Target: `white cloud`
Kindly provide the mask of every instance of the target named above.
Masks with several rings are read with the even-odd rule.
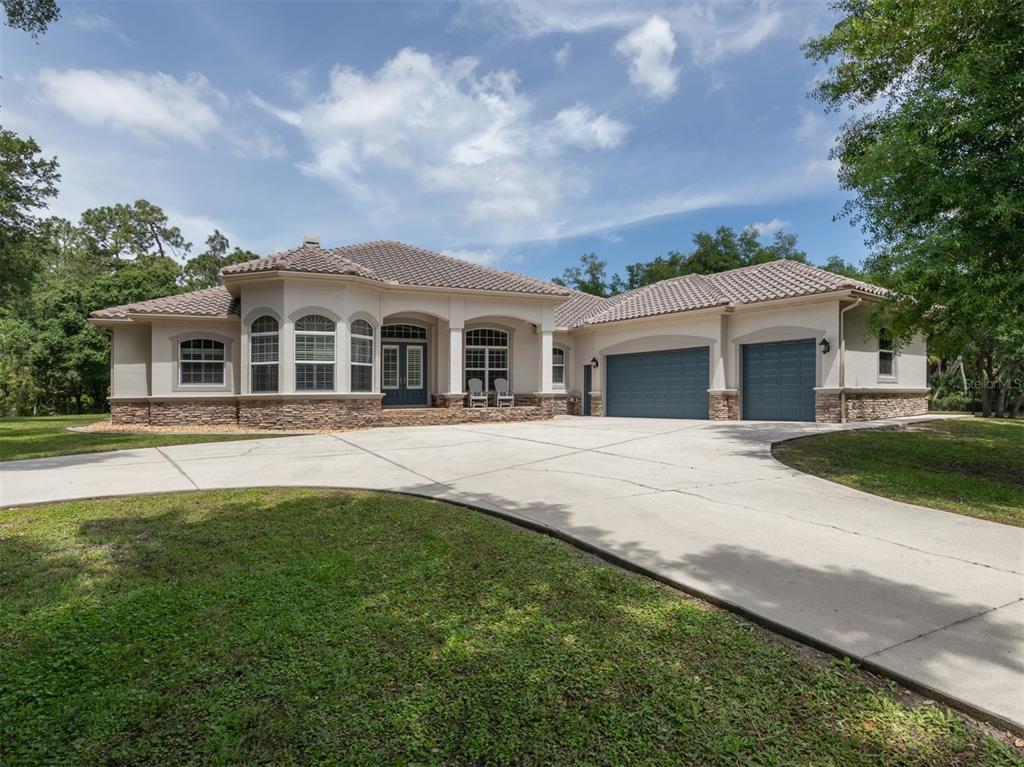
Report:
[[[440,251],[446,255],[480,265],[494,267],[502,265],[523,263],[524,257],[520,255],[505,255],[487,247],[487,249],[448,249]]]
[[[185,240],[191,243],[192,247],[189,255],[193,256],[204,251],[206,246],[206,239],[217,229],[227,237],[232,247],[242,246],[224,224],[208,216],[200,214],[188,214],[174,209],[165,209],[169,224],[179,228]]]
[[[83,12],[76,15],[71,18],[71,24],[84,31],[94,32],[93,31],[110,33],[119,39],[124,45],[133,45],[134,41],[121,30],[118,24],[111,19],[98,13]]]
[[[629,71],[630,79],[646,96],[662,100],[666,99],[676,91],[679,69],[671,64],[676,48],[676,41],[670,23],[660,16],[654,16],[619,40],[616,45],[616,52],[630,60]]]
[[[556,211],[563,201],[586,194],[587,184],[576,169],[564,167],[558,157],[567,148],[606,149],[620,144],[627,127],[578,103],[548,120],[534,118],[532,102],[521,92],[515,71],[478,72],[476,59],[462,58],[448,61],[406,48],[372,74],[340,66],[331,71],[327,92],[307,101],[299,110],[284,110],[252,95],[252,102],[301,131],[311,151],[311,157],[298,165],[305,174],[332,182],[369,215],[388,216],[430,210],[438,217],[456,215],[455,226],[486,227],[490,235],[519,227],[533,236],[553,234],[559,224]]]
[[[684,37],[688,49],[696,62],[706,65],[728,58],[745,54],[757,48],[783,28],[783,13],[763,3],[755,4],[683,5],[669,14],[673,27]]]
[[[568,63],[571,53],[571,43],[565,43],[555,52],[554,59],[556,66],[560,69],[564,69]]]
[[[63,71],[44,69],[39,74],[40,92],[44,100],[82,124],[113,128],[147,138],[177,139],[201,146],[206,136],[221,127],[221,120],[211,102],[223,103],[224,99],[201,74],[192,74],[182,80],[162,73],[149,74],[135,71],[116,72],[85,69],[71,69]]]
[[[585,149],[607,149],[619,146],[629,129],[626,125],[604,114],[595,115],[589,105],[577,104],[572,107],[561,110],[552,121],[552,137],[556,142]]]
[[[765,237],[773,235],[791,224],[776,217],[766,222],[755,222],[750,225],[750,228],[754,229],[760,237]]]
[[[227,138],[232,147],[232,151],[237,157],[244,158],[269,159],[280,159],[288,156],[288,151],[280,140],[261,132],[257,132],[250,135],[246,135],[231,133],[227,134]]]

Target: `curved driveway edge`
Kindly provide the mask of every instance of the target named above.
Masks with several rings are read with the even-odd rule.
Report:
[[[771,457],[771,443],[817,432],[866,426],[598,418],[567,418],[544,422],[377,429],[358,432],[197,444],[0,463],[0,504],[10,505],[140,493],[278,485],[376,489],[408,493],[468,506],[563,537],[602,556],[730,608],[784,633],[858,661],[1012,729],[1024,730],[1024,530],[871,496],[788,468]]]

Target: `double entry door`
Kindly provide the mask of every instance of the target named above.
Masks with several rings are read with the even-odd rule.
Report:
[[[382,344],[382,388],[384,395],[383,406],[424,406],[428,405],[427,378],[427,364],[426,345],[421,343],[399,342]]]

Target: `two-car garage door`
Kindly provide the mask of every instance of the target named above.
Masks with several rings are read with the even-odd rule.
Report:
[[[606,411],[609,416],[705,419],[708,415],[709,347],[612,355],[606,358],[605,394]]]
[[[606,358],[605,396],[607,415],[614,416],[706,419],[708,415],[709,347],[612,355]],[[813,338],[793,341],[742,345],[742,416],[746,420],[799,421],[815,421],[816,346]]]

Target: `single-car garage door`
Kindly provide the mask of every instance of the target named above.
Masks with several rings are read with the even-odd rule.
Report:
[[[813,338],[795,341],[744,345],[742,358],[743,402],[743,418],[751,420],[815,421],[815,406],[814,391],[815,381],[816,347]]]
[[[708,415],[709,347],[613,355],[606,357],[605,395],[606,413],[610,416],[707,419]]]

